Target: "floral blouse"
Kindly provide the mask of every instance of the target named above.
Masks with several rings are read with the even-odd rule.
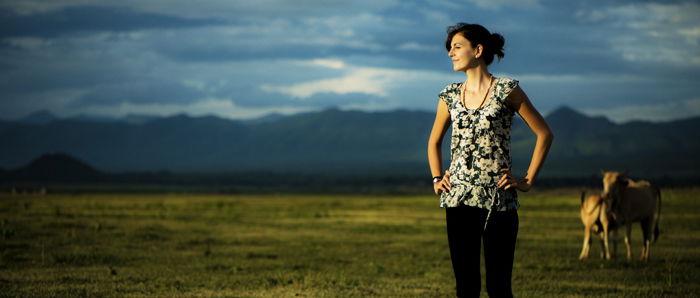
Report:
[[[518,84],[518,81],[507,78],[495,78],[495,83],[491,94],[479,109],[466,109],[460,101],[460,90],[463,83],[452,83],[439,93],[439,98],[444,101],[448,106],[452,122],[450,180],[452,188],[449,192],[443,192],[440,197],[440,207],[444,208],[465,205],[498,211],[514,210],[519,207],[516,190],[512,188],[505,190],[497,188],[497,184],[503,173],[498,171],[504,168],[511,169],[510,144],[510,136],[512,119],[515,112],[506,102],[506,98]]]

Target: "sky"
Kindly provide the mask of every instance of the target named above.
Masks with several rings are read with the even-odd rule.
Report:
[[[465,73],[453,72],[451,62],[444,47],[445,28],[458,22],[477,23],[505,37],[505,58],[489,67],[494,75],[516,78],[537,109],[544,115],[563,105],[591,115],[603,115],[618,123],[633,120],[665,121],[700,115],[700,96],[696,90],[700,76],[700,3],[696,1],[663,1],[429,0],[370,0],[336,1],[307,0],[207,1],[175,0],[45,0],[0,1],[0,119],[13,120],[43,109],[63,118],[84,115],[122,117],[130,114],[167,116],[176,114],[213,115],[234,119],[250,119],[274,113],[289,114],[335,108],[349,110],[382,111],[398,109],[434,111],[438,102],[437,95],[448,83],[464,81]]]

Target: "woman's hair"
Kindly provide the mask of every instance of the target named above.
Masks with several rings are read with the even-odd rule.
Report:
[[[445,41],[445,45],[448,52],[450,51],[452,38],[457,34],[460,34],[470,41],[472,47],[475,47],[480,44],[483,46],[483,52],[482,57],[484,58],[486,65],[491,64],[494,58],[494,55],[501,59],[504,57],[504,52],[503,48],[505,43],[503,36],[497,33],[492,34],[484,27],[478,24],[457,23],[456,25],[447,27],[447,37]]]

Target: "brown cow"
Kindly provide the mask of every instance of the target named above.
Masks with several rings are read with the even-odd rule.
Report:
[[[581,219],[584,225],[584,234],[583,247],[579,259],[584,260],[588,257],[591,240],[591,232],[597,233],[601,239],[601,258],[607,259],[611,259],[614,255],[616,251],[616,242],[617,238],[616,225],[612,215],[608,207],[610,202],[606,200],[600,195],[589,195],[587,198],[584,191],[581,195]],[[611,230],[613,233],[613,250],[611,255],[609,247],[609,237]]]
[[[611,202],[609,207],[616,222],[621,226],[626,226],[625,241],[627,249],[627,259],[632,260],[631,241],[631,231],[632,223],[636,222],[640,222],[643,235],[643,247],[641,255],[641,260],[648,260],[650,251],[651,240],[650,240],[652,224],[654,225],[654,242],[658,239],[659,231],[659,225],[661,206],[661,197],[659,189],[655,187],[648,181],[634,181],[625,177],[627,171],[621,172],[609,171],[611,172],[602,171],[604,188],[603,197]]]

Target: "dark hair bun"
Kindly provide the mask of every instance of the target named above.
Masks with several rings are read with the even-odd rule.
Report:
[[[490,37],[490,42],[489,40],[491,50],[492,50],[494,55],[498,57],[499,60],[503,58],[504,56],[504,49],[505,40],[503,36],[497,33],[493,33]]]

